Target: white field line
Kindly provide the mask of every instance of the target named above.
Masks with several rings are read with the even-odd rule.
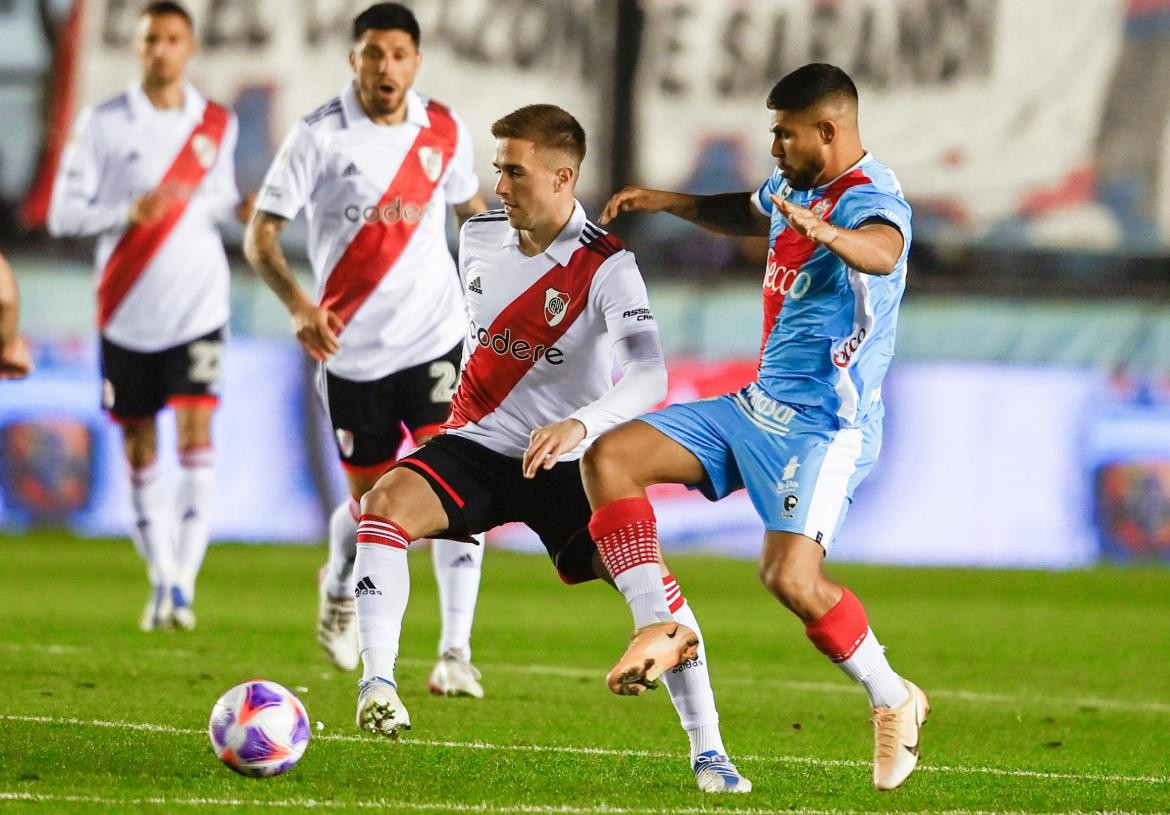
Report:
[[[1005,704],[1013,706],[1071,707],[1152,713],[1170,713],[1170,703],[1102,698],[997,693],[933,688],[927,688],[930,697],[979,704]],[[855,685],[842,682],[813,682],[767,677],[717,677],[712,681],[716,688],[729,686],[750,687],[778,687],[786,690],[857,696],[859,692]],[[600,668],[581,668],[534,664],[476,663],[482,671],[579,679],[595,679],[600,687],[604,673]],[[54,655],[73,655],[94,650],[83,646],[49,644],[39,645],[0,642],[0,650],[16,652],[38,652]],[[137,653],[152,657],[190,659],[204,656],[193,651],[178,649],[147,649]],[[409,667],[431,668],[434,662],[415,658],[399,658],[398,664]]]
[[[0,802],[69,803],[87,803],[124,806],[222,806],[260,808],[342,809],[376,809],[392,811],[441,811],[479,813],[518,813],[536,815],[703,815],[707,813],[728,812],[740,815],[888,815],[888,811],[874,811],[802,808],[775,809],[720,807],[672,807],[668,809],[627,808],[602,804],[592,807],[532,804],[496,805],[487,803],[419,802],[371,799],[348,802],[307,798],[260,799],[188,797],[183,798],[169,797],[112,798],[99,796],[65,795],[19,792],[0,792]],[[1100,811],[1094,812],[1072,811],[1041,813],[1025,811],[993,811],[954,809],[930,811],[931,815],[1138,815],[1123,811]]]
[[[258,799],[190,797],[168,797],[112,798],[99,796],[32,793],[22,792],[0,792],[0,802],[57,803],[86,803],[122,806],[219,806],[261,808],[336,809],[375,809],[391,811],[440,811],[476,813],[520,813],[526,815],[703,815],[708,813],[727,812],[743,815],[888,815],[888,811],[873,811],[803,808],[775,809],[720,807],[672,807],[668,809],[627,808],[602,804],[594,807],[532,804],[496,805],[487,803],[419,802],[371,799],[348,802],[307,798]],[[1138,815],[1123,811],[1100,811],[1094,812],[1072,811],[1041,813],[1022,811],[953,810],[930,810],[931,815]]]
[[[682,754],[658,751],[551,745],[499,744],[484,742],[464,742],[408,738],[399,739],[397,745],[485,751],[563,754],[683,760]],[[1170,785],[1170,776],[1082,773],[1012,769],[981,766],[963,766],[918,764],[918,772],[1021,778],[1051,781],[1070,781]],[[207,736],[205,729],[183,728],[151,723],[82,719],[76,718],[0,714],[0,721],[119,729],[188,736],[198,735]],[[733,758],[738,763],[791,764],[830,768],[840,767],[871,768],[871,761],[851,759],[824,759],[806,756],[786,755],[750,755],[736,754]],[[372,736],[328,734],[313,737],[325,741],[376,743]]]

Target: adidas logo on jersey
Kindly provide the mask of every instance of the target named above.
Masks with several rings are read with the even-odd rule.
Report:
[[[381,591],[377,589],[375,585],[368,575],[358,581],[354,593],[356,597],[367,595],[382,595]]]
[[[483,290],[481,284],[481,277],[476,277],[469,282],[468,287],[468,291],[478,294],[483,294]]]
[[[360,171],[354,163],[351,161],[342,173],[342,177],[349,177],[361,174]]]

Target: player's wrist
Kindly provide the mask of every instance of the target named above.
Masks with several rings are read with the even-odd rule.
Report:
[[[840,236],[841,231],[840,228],[834,225],[830,225],[832,231],[830,235],[827,236],[827,239],[821,241],[821,244],[826,247],[830,247]]]

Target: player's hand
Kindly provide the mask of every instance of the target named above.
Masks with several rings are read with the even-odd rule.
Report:
[[[817,217],[811,210],[792,203],[773,194],[771,200],[795,231],[799,234],[823,245],[830,245],[838,236],[840,230],[835,226]]]
[[[6,346],[3,353],[0,357],[0,379],[22,379],[31,374],[34,368],[29,347],[23,337],[17,336]]]
[[[325,307],[307,301],[294,311],[292,317],[293,327],[297,340],[308,355],[316,361],[323,361],[338,351],[341,345],[338,336],[345,326],[337,315]]]
[[[235,216],[240,224],[245,226],[250,222],[255,210],[255,203],[257,198],[256,193],[252,192],[245,195],[236,206],[234,212]]]
[[[155,189],[134,201],[130,209],[129,220],[131,224],[148,226],[162,218],[170,204],[173,195],[168,191],[160,189]]]
[[[530,442],[523,459],[523,474],[525,478],[533,478],[539,469],[549,470],[556,464],[560,456],[578,446],[586,437],[587,432],[584,424],[579,420],[570,418],[535,430],[530,434]]]
[[[608,201],[599,218],[599,223],[603,225],[609,223],[621,213],[633,211],[658,212],[667,206],[667,195],[661,191],[648,189],[632,186],[628,186],[613,195]]]

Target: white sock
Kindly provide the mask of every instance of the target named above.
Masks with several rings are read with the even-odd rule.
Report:
[[[131,532],[131,537],[140,556],[146,564],[149,578],[154,587],[168,587],[173,579],[174,567],[174,533],[171,525],[172,505],[165,492],[157,462],[147,467],[130,472],[132,506],[135,516],[135,525]]]
[[[214,491],[214,473],[211,447],[184,452],[180,457],[180,471],[177,494],[178,533],[176,555],[176,582],[188,603],[193,602],[196,580],[209,543],[209,517]]]
[[[909,691],[904,681],[891,667],[879,642],[871,629],[867,629],[866,635],[860,644],[849,658],[836,664],[851,678],[863,685],[870,699],[871,706],[898,707],[909,698]]]
[[[710,682],[704,641],[696,618],[689,604],[685,602],[673,613],[675,621],[693,629],[700,639],[700,644],[697,659],[669,671],[662,678],[666,685],[682,726],[689,738],[691,751],[690,760],[693,765],[698,754],[713,750],[720,754],[726,754],[721,738],[714,697]]]
[[[438,588],[442,625],[442,631],[439,647],[440,656],[450,650],[458,649],[467,660],[471,658],[470,639],[479,587],[484,549],[484,535],[477,535],[478,545],[453,540],[435,539],[432,544],[432,558]]]
[[[670,613],[662,580],[661,568],[658,562],[643,564],[629,568],[614,577],[614,584],[627,600],[633,616],[635,630],[651,624],[673,619]]]
[[[337,506],[331,516],[329,523],[329,553],[323,576],[325,590],[331,596],[336,598],[352,596],[354,591],[353,571],[356,554],[356,536],[360,506],[355,499],[349,498]]]
[[[363,680],[379,678],[395,683],[394,670],[399,648],[402,621],[408,602],[410,583],[406,549],[377,543],[359,543],[357,547],[354,572],[356,578],[355,601],[358,624],[359,646],[364,668]]]

